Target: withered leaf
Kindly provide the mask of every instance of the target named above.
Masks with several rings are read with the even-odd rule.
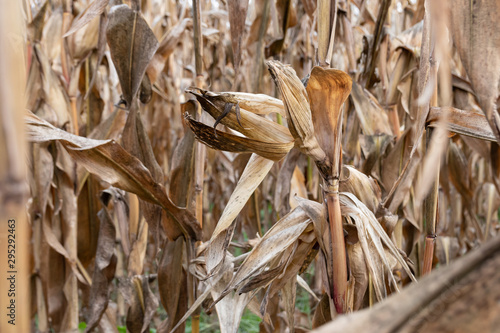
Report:
[[[314,329],[319,327],[331,321],[331,316],[329,298],[328,294],[324,293],[322,296],[320,301],[315,309],[312,321],[312,328]]]
[[[126,191],[137,194],[140,198],[160,206],[176,221],[176,225],[164,224],[165,230],[169,238],[174,239],[184,233],[197,240],[200,235],[200,227],[193,215],[184,209],[175,206],[167,195],[163,186],[153,180],[151,174],[139,160],[131,155],[113,140],[94,140],[70,134],[55,127],[33,114],[26,116],[27,130],[30,140],[36,142],[59,141],[76,161],[90,172],[98,176],[109,183]]]
[[[93,50],[97,47],[99,40],[100,17],[96,17],[91,21],[87,25],[70,36],[66,40],[68,47],[69,53],[74,60],[75,61],[79,61],[86,58],[90,53]],[[70,91],[70,95],[72,94]]]
[[[149,26],[140,13],[132,10],[126,5],[118,5],[111,8],[109,15],[109,21],[106,32],[107,40],[110,50],[112,59],[118,74],[122,91],[123,100],[127,109],[131,107],[131,104],[138,91],[147,67],[158,47],[158,41]]]
[[[500,141],[500,120],[497,106],[500,90],[498,83],[500,79],[500,58],[497,53],[500,48],[500,26],[498,22],[500,15],[500,2],[496,1],[473,2],[462,0],[454,3],[451,9],[451,31],[453,35],[455,45],[478,98],[479,103],[489,122],[498,141]]]
[[[285,107],[289,129],[295,140],[296,146],[303,152],[309,156],[315,161],[326,162],[326,155],[324,150],[320,146],[315,135],[307,93],[302,83],[291,66],[284,65],[277,61],[268,61],[267,66],[276,85],[281,94]]]
[[[91,332],[97,325],[108,305],[110,291],[109,286],[114,277],[117,259],[114,253],[116,232],[112,218],[106,208],[103,208],[98,214],[100,221],[100,227],[95,265],[90,294],[90,309],[89,318],[87,321],[87,327],[85,332]],[[109,195],[105,194],[101,197],[106,207]]]
[[[158,308],[158,302],[149,285],[149,278],[144,276],[135,276],[128,282],[127,289],[127,300],[130,306],[126,318],[127,331],[131,333],[138,333],[149,332],[149,327],[156,309]]]
[[[314,124],[315,134],[320,146],[327,155],[332,168],[332,174],[334,177],[339,175],[340,171],[341,149],[341,128],[342,106],[351,91],[352,80],[345,72],[333,69],[326,69],[316,66],[312,71],[306,89],[310,104],[313,124]]]
[[[38,42],[41,40],[44,26],[45,22],[45,16],[46,14],[49,1],[45,1],[41,8],[40,8],[38,12],[31,22],[28,24],[27,31],[28,35],[28,39],[33,42]]]
[[[276,222],[270,230],[266,233],[241,265],[228,285],[225,292],[226,293],[233,289],[238,289],[244,282],[249,280],[252,276],[271,260],[273,259],[294,243],[299,238],[302,233],[312,222],[302,208],[298,207],[292,211],[280,220]],[[276,273],[275,277],[280,275]]]
[[[355,107],[356,113],[360,121],[364,134],[369,135],[379,134],[383,133],[388,134],[392,134],[387,114],[383,108],[378,103],[374,97],[366,90],[359,85],[353,82],[352,87],[352,94],[351,94]]]
[[[174,50],[186,28],[192,26],[192,21],[189,17],[180,22],[175,26],[171,29],[161,38],[161,42],[156,52],[148,66],[147,72],[152,83],[154,84],[156,81],[160,72],[164,69],[167,60]]]
[[[186,207],[191,210],[195,209],[194,205],[195,201],[194,186],[192,186],[193,180],[195,162],[194,161],[195,150],[196,144],[195,137],[192,131],[186,131],[183,137],[176,147],[173,154],[170,176],[169,195],[174,203],[180,207]],[[193,116],[196,114],[196,109],[197,103],[193,100],[189,100],[181,106],[183,111],[188,113]]]
[[[244,309],[254,294],[246,294],[232,293],[234,294],[228,295],[218,302],[215,306],[217,310],[221,332],[237,332],[242,318]],[[212,286],[211,294],[213,299],[220,299],[222,294],[233,275],[234,264],[231,260],[227,260],[221,272],[222,277],[217,282],[211,282],[212,279],[207,282]]]
[[[244,153],[255,153],[270,160],[277,161],[281,160],[293,147],[293,142],[281,143],[270,142],[247,138],[216,130],[208,126],[196,121],[187,114],[186,119],[189,126],[194,133],[196,138],[208,146],[215,149],[233,152]]]
[[[357,333],[366,332],[389,332],[393,331],[410,332],[415,332],[415,325],[419,327],[416,331],[423,332],[440,332],[444,331],[463,332],[489,331],[499,325],[499,318],[495,315],[500,307],[497,301],[499,294],[497,283],[500,277],[500,238],[497,237],[448,266],[438,269],[422,279],[419,283],[413,284],[406,289],[369,309],[355,312],[346,316],[342,316],[314,331],[314,333],[341,332]],[[437,308],[442,309],[441,315],[435,318],[435,312]],[[464,308],[470,309],[464,312]]]
[[[374,179],[357,170],[351,166],[344,166],[342,174],[343,178],[340,179],[339,190],[342,192],[348,192],[352,193],[364,203],[372,212],[376,212],[381,198],[381,191],[378,185]]]
[[[245,26],[246,17],[248,6],[248,0],[233,0],[227,2],[228,6],[228,13],[230,26],[231,38],[232,45],[234,58],[234,67],[237,74],[239,66],[241,59],[241,44]]]
[[[214,119],[218,119],[223,113],[226,103],[240,104],[241,107],[239,120],[235,112],[230,112],[220,120],[221,123],[241,133],[250,138],[261,140],[264,138],[267,140],[280,143],[293,141],[293,138],[287,128],[263,117],[258,116],[252,112],[245,110],[243,106],[249,106],[254,108],[263,104],[271,104],[270,109],[275,111],[279,104],[274,99],[269,102],[265,99],[261,102],[255,102],[256,99],[232,93],[224,93],[218,94],[199,89],[200,92],[188,89],[186,91],[194,95],[204,110],[211,115]]]
[[[83,27],[95,18],[103,13],[105,9],[109,2],[109,0],[94,0],[85,10],[79,17],[74,20],[70,29],[62,37],[67,37]]]
[[[484,114],[472,111],[461,110],[453,107],[431,107],[427,120],[429,127],[436,127],[445,109],[447,116],[447,126],[450,131],[455,133],[469,136],[475,138],[491,141],[495,141],[497,140]]]
[[[230,198],[219,220],[210,240],[211,244],[208,248],[207,261],[207,268],[210,273],[217,268],[224,260],[228,244],[234,230],[234,220],[243,208],[251,195],[260,184],[271,168],[274,164],[274,162],[260,156],[253,154],[246,166],[239,180],[237,185]]]
[[[126,124],[122,136],[123,147],[134,156],[138,158],[150,172],[152,177],[155,182],[161,184],[163,180],[163,173],[153,153],[152,147],[148,136],[144,128],[141,115],[138,109],[138,104],[133,104],[129,112]],[[146,219],[150,227],[151,232],[155,239],[159,240],[160,221],[162,221],[162,214],[161,209],[159,206],[140,200],[140,208]]]
[[[167,241],[163,249],[162,257],[158,269],[158,279],[160,296],[161,302],[165,309],[168,315],[168,321],[166,331],[169,332],[187,310],[187,290],[183,288],[179,288],[179,283],[186,285],[186,275],[183,269],[182,264],[184,241],[181,237],[174,241]],[[182,331],[178,328],[177,332]],[[183,332],[183,327],[181,327]]]

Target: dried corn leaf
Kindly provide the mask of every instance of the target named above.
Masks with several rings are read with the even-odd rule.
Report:
[[[423,21],[419,22],[401,33],[391,40],[392,46],[395,50],[400,49],[398,48],[403,48],[413,53],[416,57],[420,56],[420,49],[422,40],[423,26]]]
[[[237,102],[241,108],[253,113],[261,115],[266,115],[272,113],[278,113],[283,116],[286,116],[283,103],[281,100],[272,97],[265,94],[257,94],[241,92],[223,92],[219,95],[225,96],[229,96]]]
[[[31,22],[27,26],[27,36],[29,41],[34,42],[40,42],[42,35],[44,27],[45,22],[45,18],[47,11],[49,1],[45,1]]]
[[[354,82],[352,86],[352,97],[357,115],[360,121],[362,129],[364,134],[369,135],[379,134],[383,133],[388,134],[392,134],[392,132],[387,114],[377,101],[373,95]]]
[[[158,41],[146,22],[139,12],[134,11],[126,5],[117,5],[111,8],[109,15],[109,21],[106,32],[107,40],[111,52],[111,56],[119,77],[122,90],[122,94],[123,100],[127,109],[131,107],[132,102],[138,91],[147,67],[158,47]]]
[[[252,194],[259,185],[270,170],[274,162],[260,156],[253,154],[246,166],[222,214],[212,235],[208,249],[207,260],[207,268],[209,273],[212,273],[215,268],[224,260],[227,247],[232,236],[233,231],[231,227],[234,223],[235,219],[242,209]]]
[[[457,190],[463,197],[467,203],[472,202],[473,192],[470,182],[470,178],[469,169],[467,166],[467,161],[466,157],[464,153],[455,143],[451,143],[448,150],[448,169],[450,177],[449,178]]]
[[[484,114],[472,111],[466,111],[451,107],[431,107],[427,120],[429,127],[436,127],[440,118],[441,118],[445,108],[446,109],[448,130],[455,133],[469,136],[475,138],[491,141],[495,141],[497,140]]]
[[[186,274],[183,269],[182,264],[184,241],[181,237],[174,241],[167,241],[163,249],[158,271],[158,284],[161,302],[168,315],[167,324],[165,330],[169,332],[186,311],[187,305]],[[184,332],[183,326],[176,331],[179,333]],[[185,288],[179,288],[179,283]]]
[[[173,333],[197,310],[212,292],[214,287],[224,276],[224,274],[216,274],[208,279],[207,280],[207,285],[205,290],[198,297],[181,319],[177,323],[172,329],[169,333]],[[224,268],[231,267],[232,263],[230,259],[229,261],[225,261],[222,267]],[[227,272],[227,270],[222,269],[223,272]],[[231,274],[233,269],[230,269]]]
[[[326,161],[326,155],[316,139],[312,119],[311,111],[306,90],[294,71],[290,66],[284,65],[277,61],[268,61],[267,65],[274,81],[281,94],[284,103],[287,116],[288,127],[295,140],[295,145],[303,152],[307,155],[312,157],[316,161],[321,162]]]
[[[228,295],[221,300],[215,305],[219,321],[221,333],[229,333],[238,332],[238,330],[244,309],[254,294],[242,294],[235,292],[230,295]],[[208,283],[212,286],[211,291],[212,297],[214,300],[220,298],[227,286],[233,276],[234,264],[232,260],[227,260],[223,270],[222,277],[217,282],[213,283],[209,280]]]
[[[156,311],[155,311],[158,307],[158,302],[149,285],[149,277],[139,276],[135,276],[124,283],[125,287],[122,287],[122,292],[125,294],[127,302],[129,306],[126,318],[126,323],[127,331],[131,333],[140,333],[149,332],[149,328],[152,318]]]
[[[373,254],[377,254],[387,270],[389,274],[389,278],[397,291],[398,289],[390,266],[385,255],[382,245],[389,249],[390,253],[395,257],[397,261],[403,268],[410,278],[414,281],[416,280],[408,265],[397,248],[379,223],[372,212],[353,194],[346,192],[342,192],[340,196],[341,204],[346,215],[353,219],[358,230],[358,238],[362,234],[366,235],[371,241],[371,243],[374,247]],[[364,255],[368,255],[366,251]]]
[[[67,42],[70,55],[76,61],[84,58],[89,55],[90,52],[97,47],[98,43],[100,21],[99,17],[97,17],[91,21],[83,28],[78,31],[67,38]]]
[[[144,311],[143,324],[141,329],[141,333],[148,332],[151,330],[149,328],[152,322],[157,310],[159,306],[159,303],[156,296],[153,292],[150,287],[149,281],[149,277],[144,277],[142,287],[143,293]]]
[[[62,37],[67,37],[72,34],[79,30],[95,18],[103,13],[109,2],[109,0],[94,0],[73,22],[71,28]]]
[[[500,238],[497,237],[449,266],[437,270],[424,278],[417,284],[413,284],[406,289],[371,308],[341,317],[319,329],[312,331],[316,333],[325,333],[334,331],[354,333],[367,332],[391,332],[395,331],[406,332],[435,332],[450,331],[463,333],[468,332],[495,330],[499,323],[499,319],[496,315],[500,307],[497,301],[499,294],[497,283],[499,279],[500,255]],[[436,309],[442,309],[440,316],[435,317]],[[470,309],[464,312],[464,308]]]
[[[57,217],[61,225],[61,238],[72,262],[76,262],[78,257],[77,248],[77,199],[74,190],[74,168],[75,164],[66,152],[58,144],[58,152],[55,165],[54,181],[57,188],[57,201],[60,205],[60,209],[58,209]],[[76,277],[80,278],[80,273],[73,269],[70,273],[66,274],[65,284],[63,288],[63,292],[67,302],[63,319],[61,323],[61,330],[74,330],[78,329],[79,317],[78,282]],[[82,268],[83,273],[86,275],[85,269]]]
[[[350,269],[355,284],[353,289],[354,293],[353,308],[354,311],[361,309],[363,304],[365,294],[368,288],[369,281],[369,277],[365,257],[363,253],[362,245],[359,242],[355,244],[350,246],[348,244],[347,249],[349,259]]]
[[[131,107],[128,115],[126,124],[122,134],[122,141],[124,149],[139,159],[150,172],[155,182],[161,184],[164,179],[163,172],[156,159],[148,136],[144,128],[142,118],[137,108],[137,103]],[[159,242],[160,226],[162,219],[162,212],[161,207],[142,200],[139,201],[141,211],[144,215],[149,225],[149,228],[158,245]],[[166,220],[163,223],[168,224],[173,222]]]
[[[339,191],[344,192],[349,192],[353,194],[373,212],[376,212],[380,203],[381,197],[381,191],[378,185],[374,179],[360,172],[351,166],[344,166],[341,180],[339,186]]]
[[[36,142],[59,141],[73,158],[90,172],[100,177],[104,180],[117,187],[136,194],[143,199],[161,206],[175,219],[178,225],[164,225],[165,231],[170,238],[174,239],[185,232],[195,239],[199,237],[200,231],[199,224],[189,212],[174,205],[166,194],[162,185],[153,181],[150,173],[139,160],[128,153],[119,145],[111,140],[95,140],[73,135],[57,128],[32,114],[25,117],[28,128],[27,132],[31,141]]]
[[[194,172],[195,141],[195,137],[192,131],[186,131],[183,137],[175,149],[172,158],[172,162],[170,176],[169,195],[174,203],[175,204],[180,207],[187,207],[189,210],[194,211],[195,199],[194,189],[192,185]],[[184,112],[188,112],[193,117],[196,113],[196,104],[192,99],[181,106]]]
[[[351,90],[352,80],[345,72],[333,69],[325,69],[315,66],[312,71],[307,86],[307,93],[311,109],[313,125],[316,132],[315,136],[318,140],[320,146],[327,154],[332,170],[330,175],[337,179],[340,173],[341,147],[341,135],[342,105],[349,95]]]
[[[45,23],[43,30],[42,40],[42,44],[34,45],[35,49],[40,47],[46,55],[50,63],[52,63],[57,60],[60,56],[60,52],[63,39],[59,38],[53,38],[53,36],[60,36],[63,30],[63,9],[61,7],[53,9]]]
[[[281,261],[285,263],[283,272],[275,278],[269,288],[269,296],[271,297],[283,289],[288,282],[299,274],[301,270],[307,268],[318,252],[312,249],[317,244],[314,229],[311,223],[304,231],[293,246],[289,247],[281,259]],[[313,257],[310,257],[312,253]]]
[[[148,225],[144,219],[141,219],[138,230],[138,233],[136,239],[133,239],[132,242],[131,249],[128,260],[127,271],[129,276],[139,275],[143,272],[144,266],[144,262],[146,253],[146,249],[148,242]]]
[[[213,128],[196,121],[187,114],[185,117],[190,128],[193,132],[198,140],[210,147],[214,149],[240,153],[254,153],[273,161],[278,161],[285,157],[288,152],[293,148],[293,142],[283,143],[278,143],[247,138],[239,136],[213,129]]]
[[[327,219],[327,211],[325,206],[317,202],[298,197],[296,196],[295,198],[301,208],[305,211],[307,215],[313,222],[316,239],[319,244],[323,254],[326,259],[326,263],[325,264],[327,280],[324,281],[324,285],[327,286],[327,293],[332,296],[333,290],[333,286],[331,283],[333,275],[331,236],[329,226]]]
[[[497,54],[500,47],[500,26],[498,22],[500,15],[500,5],[499,1],[470,2],[462,0],[455,3],[451,8],[451,30],[454,42],[466,71],[471,81],[471,85],[476,93],[481,108],[485,114],[498,141],[500,141],[500,120],[497,106],[500,90],[498,83],[500,79],[500,59]]]
[[[192,26],[192,21],[189,17],[181,21],[175,26],[168,31],[166,35],[162,37],[160,44],[149,64],[147,68],[147,73],[150,79],[153,84],[156,82],[159,75],[163,70],[169,57],[173,52],[180,40],[182,35],[188,27]]]
[[[40,71],[42,75],[43,92],[44,100],[50,107],[52,112],[54,112],[56,116],[55,122],[58,126],[70,121],[69,113],[70,107],[70,103],[68,95],[57,75],[53,70],[47,57],[42,51],[40,45],[34,45],[34,53],[41,66]]]
[[[250,138],[261,140],[265,138],[270,141],[281,143],[286,142],[292,142],[293,138],[287,128],[272,121],[240,108],[239,119],[236,113],[231,111],[219,120],[221,123],[241,133]],[[218,119],[223,115],[226,104],[231,102],[234,106],[239,103],[239,99],[231,95],[217,94],[208,91],[200,90],[201,94],[193,90],[185,90],[194,95],[204,110],[210,114],[214,119]]]
[[[234,276],[227,286],[225,291],[226,293],[234,289],[238,291],[241,286],[253,277],[257,272],[262,271],[263,267],[279,255],[295,242],[300,237],[303,232],[312,222],[302,208],[298,207],[290,212],[280,220],[275,223],[271,229],[260,239],[259,243],[255,246],[236,272]]]
[[[290,332],[293,333],[295,332],[295,311],[296,293],[297,275],[293,275],[292,278],[286,280],[286,282],[282,289],[281,288],[282,297],[287,317],[287,321]]]
[[[362,172],[368,175],[373,174],[378,176],[382,173],[381,162],[386,154],[394,139],[393,135],[381,134],[380,135],[366,136],[362,136],[360,139],[361,143],[361,147],[365,160],[362,167]]]
[[[320,65],[330,64],[331,59],[327,57],[328,50],[330,42],[332,25],[331,18],[333,18],[331,11],[332,2],[325,0],[319,0],[317,1],[318,31],[318,56]],[[336,16],[336,12],[332,14]],[[333,25],[333,31],[335,28]]]
[[[245,23],[247,14],[248,4],[249,0],[235,0],[227,2],[228,8],[228,13],[230,26],[231,40],[233,52],[233,61],[236,74],[239,69],[241,58],[241,47],[242,39],[245,28]]]
[[[106,207],[99,212],[100,226],[95,266],[90,294],[90,311],[85,332],[90,332],[97,326],[107,307],[110,293],[109,287],[113,279],[115,272],[117,259],[114,253],[115,247],[116,230],[109,212]],[[102,199],[105,207],[110,199],[108,194],[103,194]]]
[[[42,228],[45,239],[48,245],[55,251],[61,255],[66,258],[73,272],[83,284],[88,282],[83,275],[84,272],[80,272],[76,265],[76,258],[73,253],[70,253],[59,240],[58,234],[60,232],[51,226],[51,222],[49,217],[45,217],[42,221]]]

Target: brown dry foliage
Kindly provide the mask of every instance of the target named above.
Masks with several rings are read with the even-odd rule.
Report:
[[[500,150],[499,90],[500,74],[500,6],[498,1],[469,2],[435,1],[315,0],[143,1],[22,1],[26,29],[17,41],[23,41],[26,67],[26,126],[29,144],[29,198],[26,209],[31,227],[31,290],[33,331],[76,332],[81,321],[87,323],[87,331],[116,332],[119,325],[131,332],[185,332],[186,318],[191,317],[191,332],[198,332],[201,311],[220,332],[237,332],[246,308],[260,317],[260,332],[291,332],[311,330],[333,320],[324,330],[374,331],[368,318],[376,318],[377,331],[416,331],[419,325],[430,331],[498,330],[498,298],[499,266]],[[311,312],[297,306],[299,294]],[[478,306],[467,312],[468,301]],[[416,282],[432,271],[423,283]]]

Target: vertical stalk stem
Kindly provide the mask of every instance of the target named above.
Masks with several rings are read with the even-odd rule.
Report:
[[[203,41],[201,31],[201,5],[199,0],[192,0],[193,14],[193,37],[195,56],[195,68],[196,72],[195,85],[200,88],[204,89],[203,66]],[[203,225],[203,193],[204,169],[206,154],[206,147],[202,144],[196,141],[195,146],[195,163],[194,167],[195,195],[195,215],[202,228]],[[194,275],[188,273],[188,282],[190,303],[193,304],[197,297],[196,293],[197,287],[197,281]],[[196,310],[192,316],[192,333],[199,333],[200,315],[200,310]],[[194,246],[189,239],[186,239],[186,246],[189,247],[188,258],[193,259],[195,255]],[[198,121],[202,115],[201,108],[198,108],[197,113]]]
[[[423,260],[422,275],[425,275],[430,273],[432,269],[432,264],[434,252],[435,242],[436,236],[434,235],[427,235],[425,241],[424,259]]]
[[[367,58],[367,62],[363,76],[363,79],[366,83],[364,88],[370,88],[374,83],[373,76],[377,62],[378,55],[379,51],[379,46],[382,39],[382,29],[386,20],[392,0],[383,0],[380,5],[375,28],[373,35],[374,37],[371,45],[370,46],[369,53]]]
[[[347,276],[347,270],[346,253],[344,236],[338,189],[338,181],[333,187],[334,191],[329,191],[326,195],[332,245],[333,289],[333,300],[337,313],[345,313],[346,309]]]
[[[203,42],[201,32],[201,6],[199,0],[192,0],[193,14],[193,24],[194,40],[195,62],[195,68],[197,77],[202,75],[203,67]]]
[[[338,1],[336,0],[332,0],[331,5],[330,19],[331,23],[330,32],[330,37],[326,61],[332,68],[331,64],[333,55],[334,43],[336,28],[337,19],[338,5]]]
[[[430,192],[424,201],[424,212],[426,236],[422,271],[422,275],[430,273],[432,266],[436,234],[436,218],[438,201],[439,172],[438,171],[435,178]],[[433,130],[429,128],[426,134],[426,151],[431,139]],[[440,164],[440,157],[437,162],[438,167]]]
[[[262,83],[264,64],[264,37],[268,24],[271,4],[271,0],[265,0],[264,8],[261,14],[261,23],[259,27],[258,33],[258,37],[256,45],[256,49],[255,66],[257,72],[253,79],[252,90],[256,93],[261,92],[262,87]]]

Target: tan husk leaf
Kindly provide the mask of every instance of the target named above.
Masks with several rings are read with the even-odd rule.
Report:
[[[232,110],[225,116],[221,119],[221,123],[243,134],[249,138],[261,140],[265,138],[270,141],[280,143],[287,142],[293,142],[293,138],[289,130],[285,127],[263,117],[257,115],[240,107],[239,123],[237,114]],[[186,91],[194,95],[204,110],[210,114],[214,119],[218,119],[223,113],[226,103],[230,103],[234,104],[241,103],[241,98],[237,98],[231,94],[218,94],[208,91],[198,89],[201,93],[188,89]]]
[[[222,92],[221,95],[224,96],[229,96],[239,103],[241,108],[253,113],[261,115],[266,115],[272,113],[278,113],[282,115],[282,116],[286,116],[283,103],[280,99],[275,98],[265,94],[257,94],[241,92]]]
[[[324,150],[320,146],[316,138],[313,125],[311,111],[306,90],[291,66],[284,65],[277,61],[268,61],[267,66],[276,85],[282,96],[287,116],[288,127],[295,140],[295,144],[302,152],[311,157],[316,161],[325,162],[327,157]]]
[[[213,129],[213,128],[195,120],[190,115],[185,115],[188,124],[198,140],[210,147],[214,149],[240,153],[254,153],[271,160],[278,161],[282,159],[293,147],[293,142],[283,143],[278,143],[247,138]]]

